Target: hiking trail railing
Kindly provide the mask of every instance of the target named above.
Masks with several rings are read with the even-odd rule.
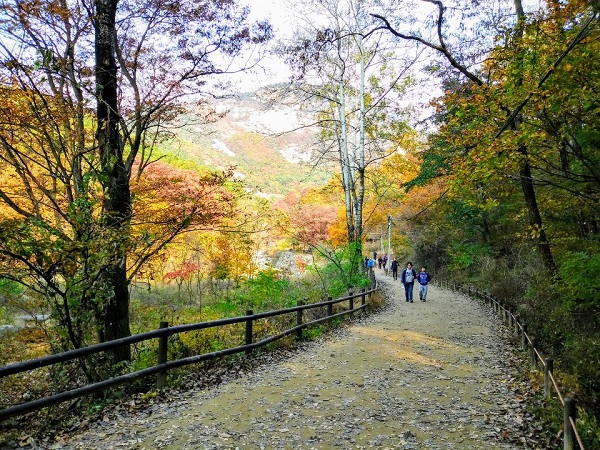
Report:
[[[156,387],[161,389],[165,384],[168,371],[180,367],[216,358],[243,352],[247,353],[292,334],[300,341],[303,337],[303,330],[307,327],[325,322],[331,323],[334,318],[352,314],[367,308],[371,295],[379,289],[375,283],[371,289],[363,289],[356,293],[350,292],[347,296],[306,305],[304,301],[298,301],[295,307],[254,314],[252,310],[247,310],[246,315],[242,316],[205,322],[174,326],[169,326],[168,322],[161,322],[159,329],[119,339],[26,361],[9,364],[0,368],[0,379],[17,374],[25,373],[36,369],[82,358],[92,355],[114,350],[120,347],[158,338],[158,357],[156,365],[137,371],[47,396],[34,400],[0,409],[0,421],[90,394],[106,390],[114,386],[131,382],[152,375],[156,375]],[[169,361],[167,357],[170,337],[176,334],[240,323],[244,323],[243,345]],[[296,313],[296,325],[277,334],[253,343],[253,324],[260,319]],[[310,321],[304,321],[304,311],[317,308],[326,309],[326,315]],[[334,314],[333,306],[347,301],[347,308]],[[355,299],[360,299],[360,304],[355,307]]]
[[[528,326],[518,315],[507,308],[502,302],[495,298],[488,292],[482,292],[471,286],[460,285],[443,280],[435,280],[434,284],[442,288],[448,289],[481,300],[493,310],[503,321],[508,328],[514,330],[518,341],[520,336],[522,349],[529,353],[530,364],[533,369],[538,369],[538,362],[542,365],[544,373],[544,395],[546,399],[551,399],[554,390],[563,407],[563,450],[576,450],[576,444],[580,450],[586,450],[576,427],[576,419],[577,413],[575,400],[564,396],[560,390],[554,374],[554,361],[550,358],[544,358],[537,347],[537,338],[528,335]]]

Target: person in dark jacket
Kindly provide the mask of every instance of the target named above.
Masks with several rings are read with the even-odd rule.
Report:
[[[421,301],[425,302],[428,290],[428,284],[431,280],[431,276],[427,273],[427,269],[424,265],[417,277],[419,284],[419,297]]]
[[[403,271],[401,277],[401,281],[404,287],[405,291],[406,302],[413,302],[413,294],[414,282],[417,276],[416,272],[413,268],[412,262],[408,262],[405,269]]]
[[[394,280],[397,280],[398,278],[398,267],[399,265],[396,259],[394,258],[391,264],[392,274]]]

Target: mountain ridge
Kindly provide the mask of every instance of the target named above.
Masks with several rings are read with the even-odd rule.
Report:
[[[273,90],[262,90],[257,92],[245,93],[234,98],[214,99],[208,106],[216,111],[215,120],[208,123],[199,123],[205,114],[204,110],[189,108],[188,113],[181,117],[173,131],[175,138],[170,141],[167,151],[180,158],[190,160],[202,165],[223,170],[235,166],[234,177],[241,182],[248,191],[262,197],[282,197],[298,185],[310,187],[324,185],[331,178],[331,169],[324,165],[313,164],[318,132],[317,128],[310,125],[310,117],[297,106],[287,106],[273,101]]]

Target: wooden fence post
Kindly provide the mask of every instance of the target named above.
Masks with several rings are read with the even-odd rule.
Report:
[[[297,326],[302,325],[303,321],[303,310],[298,310],[297,313]],[[301,341],[303,337],[303,329],[301,328],[297,330],[297,340]],[[303,306],[304,304],[303,300],[298,300],[297,302],[297,306]]]
[[[537,359],[536,350],[537,344],[537,340],[536,336],[531,338],[530,357],[531,367],[535,369],[537,366]]]
[[[549,358],[546,358],[544,366],[544,393],[546,398],[549,399],[552,397],[552,386],[551,375],[553,375],[553,359]]]
[[[519,327],[519,320],[520,318],[518,313],[516,314],[515,315],[515,320],[514,327],[515,333],[518,339]]]
[[[162,364],[167,362],[168,356],[168,336],[159,336],[158,355],[158,365]],[[162,371],[157,373],[156,380],[156,385],[157,389],[164,387],[166,383],[166,371]],[[168,322],[162,320],[159,325],[159,329],[163,329],[168,328]]]
[[[563,438],[564,450],[575,450],[575,439],[574,430],[571,424],[570,417],[575,423],[576,415],[576,404],[574,399],[568,398],[564,398],[564,422],[563,424],[564,434]]]
[[[352,311],[354,308],[354,299],[353,295],[354,295],[352,291],[349,291],[349,310]],[[351,320],[353,317],[353,312],[349,312],[351,313],[349,315]]]
[[[333,310],[332,305],[333,304],[329,303],[327,305],[327,316],[330,317],[333,315]],[[332,301],[332,297],[330,295],[328,298],[328,302],[330,302]],[[329,323],[331,326],[332,320],[332,319],[329,319]]]
[[[253,343],[253,320],[254,319],[250,318],[246,320],[245,333],[245,345],[249,345]],[[253,310],[247,310],[246,313],[247,316],[252,316],[253,314]],[[253,350],[249,349],[247,351],[246,349],[246,354],[250,354]]]
[[[366,296],[365,294],[366,288],[362,288],[361,305],[365,305],[366,303]]]
[[[527,350],[528,346],[528,340],[527,333],[528,327],[526,323],[524,322],[523,321],[522,328],[522,348],[523,350]]]

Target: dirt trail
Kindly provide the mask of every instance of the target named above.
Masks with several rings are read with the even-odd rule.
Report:
[[[270,449],[368,449],[501,449],[522,448],[517,424],[524,420],[523,405],[509,380],[511,376],[504,363],[506,346],[493,330],[496,326],[485,308],[457,294],[431,286],[426,304],[416,298],[415,303],[405,303],[400,283],[379,273],[380,285],[392,303],[385,311],[353,325],[330,339],[320,340],[282,362],[271,364],[245,376],[208,390],[191,393],[188,398],[106,422],[96,424],[87,431],[68,440],[62,448],[91,449],[220,449],[235,448]]]

